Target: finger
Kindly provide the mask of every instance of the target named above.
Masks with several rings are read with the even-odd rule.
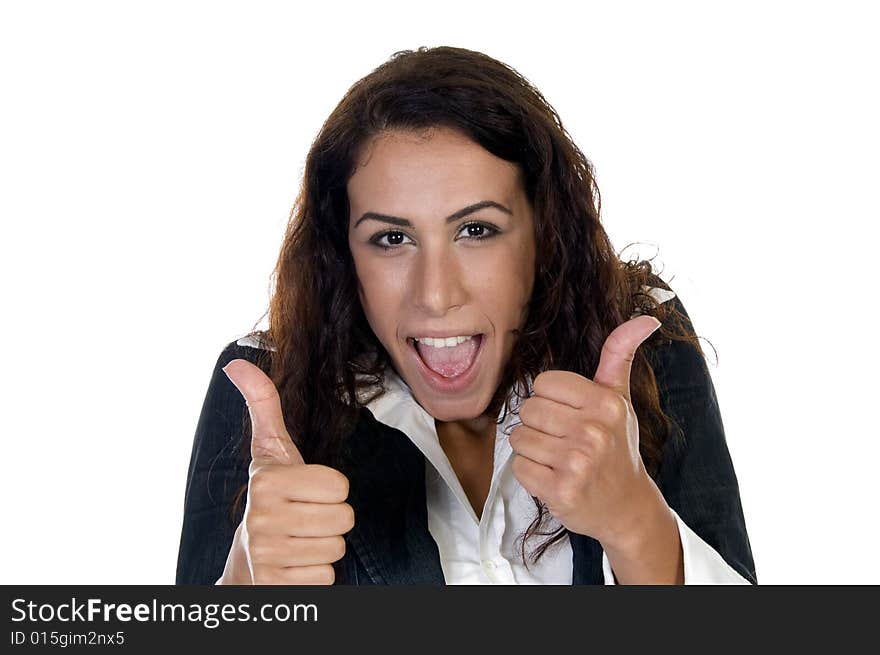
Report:
[[[538,395],[534,395],[526,399],[519,408],[519,417],[523,425],[557,437],[564,437],[575,433],[578,423],[583,421],[583,415],[576,409],[567,404],[562,403]]]
[[[630,377],[632,363],[637,349],[662,323],[655,318],[650,316],[640,316],[623,323],[609,334],[604,343],[600,356],[600,360],[593,381],[613,389],[630,400]]]
[[[337,561],[345,555],[345,540],[341,535],[327,537],[307,537],[267,536],[251,542],[251,553],[253,560],[263,565],[274,566],[281,568],[295,566],[308,566],[331,563]]]
[[[511,461],[512,471],[519,482],[528,493],[546,502],[555,481],[555,474],[551,468],[515,453]]]
[[[509,438],[509,442],[514,453],[552,469],[558,468],[563,465],[567,450],[570,450],[565,441],[555,436],[547,434],[524,425],[514,428]]]
[[[342,535],[350,531],[354,525],[354,510],[348,503],[327,504],[323,503],[289,502],[273,508],[270,517],[263,515],[263,519],[255,517],[258,522],[264,523],[263,527],[277,526],[283,536],[302,537],[325,537]],[[254,532],[261,532],[264,530],[254,530]]]
[[[275,506],[280,502],[291,501],[338,504],[346,500],[349,492],[349,479],[338,470],[323,465],[313,464],[306,464],[301,466],[267,465],[254,472],[250,479],[250,501],[257,510]]]
[[[577,409],[581,409],[588,405],[596,383],[574,372],[562,370],[548,370],[541,372],[533,381],[533,397],[538,396]]]
[[[335,571],[332,564],[321,564],[320,565],[289,567],[284,568],[272,567],[257,567],[254,573],[254,585],[332,585],[335,580]]]
[[[222,369],[243,396],[247,404],[252,426],[251,455],[255,464],[275,463],[284,464],[304,464],[303,459],[286,430],[279,395],[272,381],[259,367],[243,359],[234,359]]]

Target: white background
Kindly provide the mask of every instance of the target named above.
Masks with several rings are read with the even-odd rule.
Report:
[[[398,50],[450,44],[480,50],[513,66],[539,87],[596,168],[606,227],[617,249],[652,258],[687,306],[705,343],[736,470],[760,583],[879,583],[876,466],[878,459],[875,261],[878,163],[878,23],[866,2],[594,3],[528,2],[340,3],[169,3],[155,2],[4,2],[0,7],[0,272],[2,276],[2,528],[0,583],[173,583],[185,481],[195,425],[214,362],[224,345],[250,330],[266,310],[271,272],[311,140],[347,88]]]

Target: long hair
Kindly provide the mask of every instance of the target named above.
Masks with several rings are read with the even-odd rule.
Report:
[[[268,330],[252,333],[270,346],[270,375],[280,394],[286,426],[307,462],[334,466],[366,403],[379,395],[390,357],[370,328],[359,301],[355,269],[348,242],[349,208],[346,184],[354,171],[360,149],[386,130],[424,131],[439,126],[455,129],[497,157],[518,164],[533,211],[537,247],[533,293],[524,322],[488,411],[495,417],[503,407],[502,421],[511,407],[504,402],[513,388],[523,388],[543,370],[562,369],[593,378],[605,338],[635,312],[653,315],[664,323],[637,351],[632,365],[631,398],[639,421],[641,454],[650,475],[656,476],[664,443],[671,437],[672,423],[661,409],[654,374],[645,352],[652,343],[672,339],[689,341],[703,354],[693,330],[668,303],[660,304],[643,291],[645,286],[668,288],[645,261],[621,262],[600,222],[600,198],[591,163],[572,141],[556,112],[533,85],[511,67],[484,54],[455,47],[422,48],[399,52],[351,87],[326,120],[308,152],[302,184],[294,204],[273,275]],[[521,538],[523,563],[527,565],[525,543],[532,534],[550,535],[530,556],[533,563],[566,532],[564,526],[541,530],[550,511],[535,497],[537,515]],[[245,488],[240,489],[235,505],[240,504]]]

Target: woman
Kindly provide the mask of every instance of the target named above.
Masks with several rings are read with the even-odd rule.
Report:
[[[179,584],[632,583],[755,583],[756,578],[737,487],[712,383],[688,315],[680,301],[646,262],[620,262],[599,220],[599,197],[591,167],[540,92],[508,66],[475,51],[443,47],[400,52],[351,88],[325,123],[308,155],[304,180],[276,266],[268,329],[228,345],[217,362],[198,425],[189,472],[177,580]]]

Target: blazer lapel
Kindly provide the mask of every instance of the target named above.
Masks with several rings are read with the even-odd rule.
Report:
[[[346,536],[361,563],[374,584],[390,585],[413,584],[445,584],[438,548],[428,529],[425,490],[425,462],[423,454],[403,432],[378,422],[368,410],[363,410],[357,429],[350,435],[345,452],[344,472],[350,481],[349,501],[355,512],[355,526]]]

